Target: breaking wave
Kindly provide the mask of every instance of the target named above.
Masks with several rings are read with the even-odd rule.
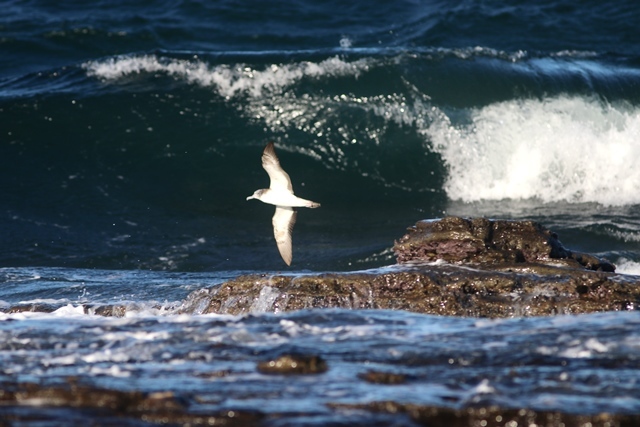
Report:
[[[595,202],[608,205],[640,204],[640,170],[637,166],[640,150],[637,139],[640,134],[640,109],[625,104],[615,105],[589,98],[561,96],[542,100],[515,100],[498,103],[467,111],[464,123],[454,124],[450,117],[442,112],[425,131],[432,140],[434,150],[441,154],[448,167],[449,172],[444,188],[451,199],[466,201],[536,198],[544,202],[568,201],[573,202]]]
[[[264,124],[266,132],[281,134],[286,141],[291,133],[302,134],[313,142],[307,147],[295,143],[288,148],[322,160],[328,168],[356,171],[361,174],[405,190],[424,191],[425,187],[418,188],[401,182],[424,182],[419,179],[391,178],[368,166],[365,158],[379,158],[377,147],[391,144],[402,145],[403,141],[391,140],[389,125],[412,129],[414,137],[422,141],[424,156],[435,153],[440,157],[446,173],[443,189],[450,199],[471,202],[482,200],[535,199],[545,202],[569,201],[577,203],[594,202],[606,205],[630,205],[640,203],[640,173],[635,160],[640,157],[637,137],[640,133],[640,109],[630,103],[605,101],[594,96],[564,94],[538,98],[516,98],[469,108],[454,108],[433,102],[428,91],[420,88],[421,81],[405,71],[417,65],[412,63],[408,54],[385,59],[361,58],[351,60],[337,56],[318,61],[302,61],[258,66],[243,64],[211,65],[201,59],[175,59],[150,55],[109,58],[84,64],[88,75],[107,81],[145,74],[162,73],[188,83],[214,89],[217,94],[234,104],[248,120]],[[347,77],[352,85],[339,92],[332,90],[316,90],[309,94],[303,90],[308,79],[319,85]],[[360,81],[379,77],[381,71],[392,76],[372,91],[371,81]],[[485,48],[469,51],[480,57],[488,55]],[[525,60],[527,55],[522,54],[515,58],[509,57],[505,62]],[[504,60],[498,51],[490,57]],[[434,61],[433,55],[427,55],[427,62]],[[548,72],[556,76],[557,67]]]
[[[90,61],[83,65],[89,75],[106,80],[114,80],[131,75],[162,72],[174,77],[185,79],[187,82],[207,87],[215,87],[218,94],[226,98],[233,97],[242,94],[255,98],[259,98],[280,90],[295,83],[304,77],[319,78],[325,76],[357,75],[367,67],[367,60],[348,62],[334,56],[317,63],[308,61],[285,65],[273,64],[261,70],[243,64],[211,66],[202,60],[188,60],[165,58],[152,55],[118,57],[100,61]]]

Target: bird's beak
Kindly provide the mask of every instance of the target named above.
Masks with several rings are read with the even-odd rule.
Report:
[[[245,199],[248,200],[256,198],[253,196],[255,195],[250,195],[252,196],[249,196]]]

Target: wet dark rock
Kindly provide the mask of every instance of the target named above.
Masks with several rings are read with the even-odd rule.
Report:
[[[573,252],[563,247],[556,234],[533,221],[521,221],[491,220],[483,218],[467,219],[456,217],[449,217],[439,220],[421,221],[407,230],[410,231],[395,243],[394,250],[399,264],[411,261],[425,261],[430,262],[441,260],[453,263],[472,263],[486,266],[509,263],[529,263],[557,265],[558,261],[567,267],[584,268],[597,271],[613,272],[615,267],[607,261],[588,254]]]
[[[385,401],[360,404],[328,404],[331,408],[339,410],[365,410],[378,413],[406,414],[419,425],[432,426],[464,427],[471,426],[527,426],[550,427],[582,427],[586,426],[597,427],[616,427],[640,425],[640,415],[621,415],[604,413],[593,415],[579,415],[561,412],[543,411],[537,411],[529,409],[506,409],[493,406],[477,406],[460,409],[423,405],[397,403],[392,401]]]
[[[41,303],[28,303],[26,304],[17,304],[9,307],[1,311],[11,314],[27,312],[35,312],[50,313],[54,311],[59,308],[51,304]]]
[[[364,373],[358,374],[358,378],[370,383],[377,384],[391,385],[402,384],[406,383],[408,379],[406,375],[402,374],[397,374],[386,372],[373,371],[369,371]]]
[[[139,391],[123,391],[80,385],[73,379],[69,379],[67,386],[44,386],[33,383],[0,384],[0,410],[13,407],[70,408],[82,410],[89,416],[95,417],[107,414],[112,417],[138,419],[145,422],[166,425],[195,425],[238,426],[257,425],[264,415],[251,411],[241,411],[229,410],[206,414],[195,414],[188,411],[189,405],[188,401],[169,392],[144,393]],[[21,417],[14,415],[14,421],[19,421]]]
[[[0,310],[0,312],[11,313],[9,314],[29,312],[51,313],[61,308],[63,306],[43,303],[28,303],[26,304],[16,304]],[[87,305],[83,307],[85,314],[100,315],[110,317],[124,317],[127,311],[127,307],[123,305]]]
[[[125,317],[127,310],[126,306],[122,305],[101,305],[94,307],[88,307],[85,311],[89,314],[111,317]]]
[[[482,317],[507,317],[586,313],[637,309],[640,305],[640,277],[615,274],[613,265],[607,261],[588,254],[577,253],[564,248],[555,234],[533,221],[500,221],[450,217],[439,220],[419,222],[394,245],[399,264],[385,268],[349,273],[333,273],[309,275],[244,275],[207,290],[198,290],[189,296],[183,306],[183,312],[235,314],[288,311],[312,308],[386,309],[403,310],[428,314]]]
[[[266,374],[297,375],[295,374],[317,374],[326,372],[329,369],[326,363],[321,357],[314,355],[302,355],[286,354],[270,360],[258,363],[257,368],[259,372]]]
[[[200,409],[196,412],[190,412],[191,400],[178,396],[171,392],[144,393],[139,391],[122,391],[77,384],[76,379],[69,379],[66,385],[46,386],[33,383],[0,383],[0,425],[14,425],[46,419],[47,413],[41,410],[45,408],[56,408],[80,411],[87,425],[133,425],[126,421],[138,420],[143,425],[238,426],[275,425],[297,425],[298,417],[309,415],[295,412],[271,413],[267,414],[256,411],[230,409],[211,411]],[[375,401],[355,404],[341,403],[330,403],[326,406],[335,413],[361,411],[373,414],[387,414],[404,426],[410,419],[414,425],[459,427],[474,426],[504,426],[575,427],[589,425],[593,427],[622,427],[640,425],[640,415],[610,414],[578,414],[555,411],[538,411],[530,409],[504,408],[488,405],[478,405],[456,408],[385,401]],[[28,411],[15,411],[14,408],[28,408]],[[60,416],[64,419],[70,415],[67,411]],[[370,425],[365,417],[361,425]],[[382,384],[396,384],[395,380],[388,382]]]
[[[208,372],[204,372],[196,374],[194,375],[200,378],[206,378],[211,379],[224,378],[230,375],[232,371],[227,369],[228,370],[220,370]]]

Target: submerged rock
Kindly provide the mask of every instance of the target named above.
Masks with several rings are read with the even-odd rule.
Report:
[[[31,312],[35,312],[50,313],[55,311],[58,307],[51,304],[41,303],[18,303],[18,304],[6,307],[1,310],[0,311],[12,314],[18,313]]]
[[[304,355],[286,354],[270,360],[258,363],[257,368],[259,372],[266,374],[282,374],[286,375],[299,374],[317,374],[326,372],[328,368],[326,363],[321,357],[314,355]]]
[[[419,222],[393,246],[399,263],[390,267],[357,272],[304,275],[244,275],[210,289],[197,291],[190,295],[183,307],[184,312],[240,314],[248,313],[289,311],[309,308],[396,309],[428,314],[483,317],[507,317],[586,313],[616,310],[635,310],[640,303],[640,277],[615,274],[613,264],[588,254],[573,252],[563,247],[555,234],[533,221],[506,221],[449,217],[439,220]]]
[[[365,410],[377,413],[406,414],[418,425],[431,426],[465,427],[470,426],[533,426],[556,427],[581,427],[585,426],[598,427],[627,426],[637,425],[640,420],[639,415],[622,415],[605,413],[592,415],[584,415],[550,411],[537,411],[529,409],[507,409],[494,406],[477,406],[458,409],[426,405],[406,404],[390,401],[384,401],[361,404],[328,404],[331,408],[339,410]]]
[[[221,426],[299,425],[301,419],[309,422],[310,418],[316,416],[326,421],[326,413],[300,412],[293,410],[266,413],[258,410],[235,409],[211,410],[200,404],[209,401],[196,393],[180,396],[168,391],[145,393],[138,391],[124,391],[77,384],[71,379],[66,385],[48,386],[32,383],[14,383],[4,382],[0,384],[0,418],[6,422],[0,425],[33,425],[45,420],[45,425],[59,424],[88,425],[144,425]],[[392,425],[459,426],[520,426],[571,427],[575,426],[612,427],[634,426],[640,424],[640,417],[636,414],[580,414],[556,411],[543,411],[531,409],[504,408],[493,405],[479,404],[457,408],[390,401],[372,401],[361,403],[325,403],[333,419],[359,411],[373,416],[363,415],[338,424],[365,425],[380,425],[373,414],[389,414],[385,421]],[[386,385],[402,384],[402,377],[393,375],[380,381],[375,376],[372,382]],[[288,407],[283,401],[282,409]],[[321,421],[312,423],[320,425]]]
[[[66,385],[54,386],[45,386],[34,383],[2,383],[0,389],[0,416],[13,408],[23,407],[36,408],[62,408],[79,410],[87,420],[101,419],[105,425],[124,425],[123,419],[137,419],[146,423],[168,425],[199,425],[238,426],[257,425],[264,416],[260,412],[239,410],[217,411],[205,415],[189,411],[190,402],[184,398],[177,396],[172,392],[163,392],[145,393],[138,391],[124,391],[77,384],[74,378],[70,378]],[[14,421],[33,420],[34,415],[25,413],[23,418],[18,411],[11,416]],[[117,422],[106,422],[107,417],[114,417]],[[68,417],[70,413],[65,413],[64,418]],[[33,414],[37,410],[32,409]]]
[[[373,371],[371,370],[364,373],[358,374],[358,378],[370,383],[374,384],[395,385],[400,384],[404,384],[407,382],[408,376],[403,374],[398,374],[387,372]]]

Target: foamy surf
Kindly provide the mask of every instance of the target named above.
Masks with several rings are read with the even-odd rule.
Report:
[[[622,274],[635,275],[640,276],[640,262],[632,260],[622,257],[615,262],[616,268],[616,272]]]
[[[368,67],[368,60],[346,61],[337,57],[331,57],[319,62],[304,61],[287,64],[273,64],[264,68],[256,68],[246,64],[222,65],[212,66],[198,59],[190,60],[175,59],[150,55],[125,56],[86,62],[83,66],[89,76],[96,77],[105,80],[116,80],[124,77],[146,73],[161,73],[205,87],[214,87],[219,95],[227,98],[242,95],[259,98],[266,94],[278,92],[305,77],[315,78],[326,76],[357,75]]]
[[[449,172],[444,188],[451,199],[470,202],[482,200],[521,199],[538,199],[544,202],[595,202],[605,205],[628,205],[640,203],[640,170],[637,166],[640,150],[637,139],[640,134],[640,109],[626,104],[614,105],[591,98],[562,96],[544,100],[530,99],[505,101],[468,111],[468,122],[455,124],[445,113],[437,114],[426,133],[432,142],[434,150],[441,154]]]

